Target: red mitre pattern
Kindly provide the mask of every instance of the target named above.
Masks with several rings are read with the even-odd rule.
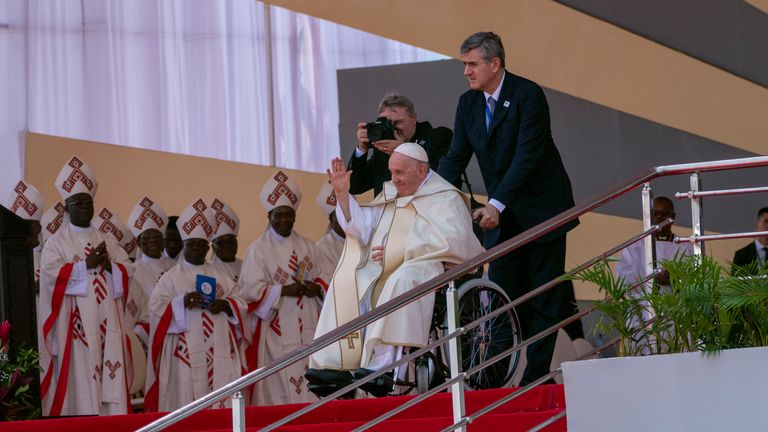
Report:
[[[83,184],[88,191],[93,191],[95,185],[92,179],[81,169],[84,164],[81,160],[76,157],[72,157],[67,165],[71,168],[70,175],[61,183],[61,188],[67,192],[72,192],[75,185],[79,182]]]
[[[277,183],[272,191],[267,198],[267,200],[271,205],[275,205],[281,196],[286,196],[293,206],[296,206],[298,202],[298,196],[286,183],[288,177],[280,170],[273,178]]]
[[[183,239],[191,238],[197,236],[201,238],[209,239],[213,232],[212,222],[213,218],[210,210],[202,199],[198,199],[180,215],[177,225],[180,229],[180,233]]]
[[[39,220],[41,216],[43,203],[42,195],[33,187],[23,181],[19,181],[13,191],[11,201],[10,210],[24,219],[32,219]]]

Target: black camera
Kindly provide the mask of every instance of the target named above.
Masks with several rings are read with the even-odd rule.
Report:
[[[368,134],[368,138],[371,143],[374,143],[381,140],[390,140],[395,139],[395,134],[396,126],[386,117],[377,117],[375,121],[367,123],[365,126]]]

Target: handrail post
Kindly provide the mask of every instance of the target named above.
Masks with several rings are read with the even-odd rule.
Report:
[[[702,224],[703,206],[702,198],[694,195],[691,199],[692,234],[696,239],[703,234]],[[696,192],[700,191],[702,185],[700,173],[694,172],[690,177],[690,183],[691,191]],[[700,241],[694,241],[693,244],[694,255],[700,264],[704,251],[704,244]]]
[[[459,316],[458,295],[455,285],[455,281],[450,281],[446,293],[447,326],[449,335],[457,330],[459,323]],[[464,381],[460,380],[451,386],[453,417],[454,424],[458,423],[465,417]],[[448,341],[449,366],[451,374],[451,378],[455,378],[461,374],[461,354],[459,350],[459,336]],[[465,432],[467,427],[461,426],[458,430]]]
[[[645,231],[650,230],[653,223],[653,191],[649,182],[644,182],[642,190],[642,200],[643,230]],[[645,276],[655,273],[657,265],[655,243],[656,236],[654,234],[644,238],[644,244]]]
[[[244,399],[241,392],[239,391],[232,396],[231,404],[232,402],[232,428],[233,432],[246,432],[245,411],[245,404]]]

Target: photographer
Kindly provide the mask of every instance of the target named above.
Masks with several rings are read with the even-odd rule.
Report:
[[[413,104],[407,97],[397,94],[387,94],[380,103],[378,113],[379,117],[375,122],[359,123],[357,132],[358,144],[349,161],[348,168],[352,173],[349,192],[353,194],[361,194],[373,188],[375,197],[381,192],[383,183],[391,179],[388,164],[389,158],[396,147],[405,142],[414,142],[422,146],[427,152],[432,170],[437,170],[440,159],[448,152],[452,138],[452,131],[445,127],[433,128],[429,122],[419,122]]]

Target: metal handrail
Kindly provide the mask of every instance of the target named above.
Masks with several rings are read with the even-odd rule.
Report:
[[[140,432],[156,431],[173,424],[209,406],[217,401],[230,396],[252,384],[320,350],[345,336],[434,291],[438,288],[551,232],[587,213],[611,201],[646,182],[658,177],[681,174],[768,166],[768,157],[757,157],[661,166],[645,170],[629,178],[623,180],[611,187],[562,213],[537,225],[477,256],[451,269],[349,322],[314,340],[305,346],[282,356],[267,366],[257,369],[189,404],[176,410],[140,429]],[[528,293],[527,299],[553,287],[557,283],[548,283]]]
[[[693,243],[706,241],[735,239],[746,238],[768,237],[768,231],[761,231],[757,232],[728,233],[724,234],[701,235],[683,236],[675,236],[672,241],[677,244],[684,243]]]
[[[703,197],[722,196],[744,194],[768,192],[768,187],[753,187],[749,188],[743,188],[729,189],[705,191],[696,191],[680,192],[675,194],[674,198],[679,200],[688,198],[689,199]]]
[[[528,430],[528,432],[537,432],[554,423],[558,420],[566,416],[566,411],[564,408],[563,410],[536,426]]]

